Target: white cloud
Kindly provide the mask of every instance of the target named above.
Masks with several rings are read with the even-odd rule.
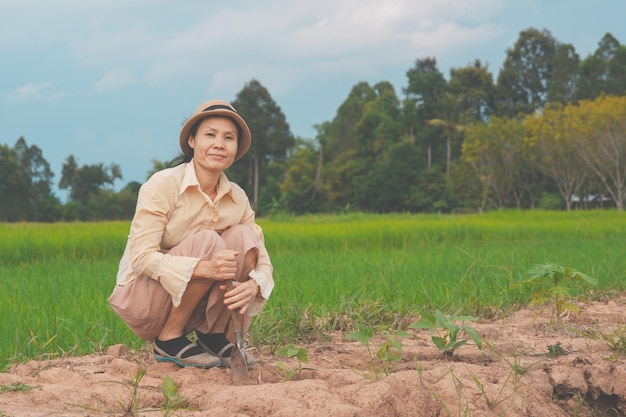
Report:
[[[132,84],[134,81],[134,79],[130,72],[124,68],[117,68],[104,75],[104,77],[98,81],[95,85],[95,90],[98,92],[103,92],[112,90]]]
[[[28,83],[17,88],[9,92],[5,95],[8,100],[13,101],[27,101],[31,100],[38,101],[51,101],[63,98],[66,94],[62,91],[52,91],[52,84],[47,82],[45,83]]]
[[[45,2],[39,0],[34,18],[28,20],[31,33],[46,33],[35,37],[54,42],[81,65],[96,69],[117,68],[103,77],[96,86],[97,91],[120,87],[136,81],[142,81],[154,85],[171,81],[197,79],[205,89],[227,79],[238,85],[249,80],[252,67],[263,71],[253,75],[264,82],[280,85],[283,80],[300,83],[329,74],[361,77],[379,73],[394,65],[410,66],[417,57],[436,55],[438,59],[452,56],[462,48],[485,42],[501,33],[501,28],[488,22],[502,5],[504,0],[319,0],[314,2],[286,0],[250,1],[236,1],[219,4],[202,0],[191,0],[183,5],[163,0],[155,7],[146,7],[148,0],[128,2],[120,0],[84,2],[76,0],[58,0],[62,3],[47,7]],[[11,6],[14,13],[19,8],[26,9],[17,2]],[[12,31],[23,32],[27,29],[12,25]],[[21,42],[34,38],[22,33]],[[120,68],[131,68],[133,76]],[[35,0],[23,0],[26,5]]]

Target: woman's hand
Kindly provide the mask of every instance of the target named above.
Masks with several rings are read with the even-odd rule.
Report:
[[[240,254],[236,251],[230,250],[221,250],[214,255],[210,260],[198,262],[192,275],[192,279],[209,279],[221,281],[232,279],[236,277],[237,270],[236,257]]]
[[[233,288],[227,291],[224,296],[224,303],[230,311],[231,310],[240,309],[238,313],[244,314],[259,292],[259,286],[254,280],[250,279],[248,281],[242,282],[233,281]],[[223,290],[227,290],[227,285],[222,285],[219,287]]]

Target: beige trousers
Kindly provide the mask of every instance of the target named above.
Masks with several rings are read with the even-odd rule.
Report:
[[[162,330],[172,307],[171,297],[159,282],[146,275],[140,274],[131,282],[125,285],[116,285],[108,301],[111,307],[137,336],[148,341],[154,341]],[[220,235],[214,231],[208,230],[197,233],[187,238],[168,252],[169,255],[194,257],[209,261],[219,250],[229,249],[238,251],[236,280],[242,282],[250,279],[242,273],[244,255],[253,249],[258,253],[259,243],[258,239],[249,226],[237,225],[225,231]],[[218,288],[224,282],[216,280],[196,307],[185,327],[184,333],[188,334],[195,329],[203,333],[226,333],[228,339],[233,340],[232,327],[230,323],[231,313],[223,303],[224,292]],[[243,320],[244,335],[250,325],[252,317],[246,314]],[[186,290],[193,290],[191,284]]]

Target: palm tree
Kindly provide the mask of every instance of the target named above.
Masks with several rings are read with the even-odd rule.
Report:
[[[451,146],[452,136],[456,133],[464,132],[465,127],[462,123],[464,119],[465,113],[462,108],[463,100],[463,96],[460,95],[456,96],[449,92],[445,92],[440,96],[438,101],[441,117],[427,120],[428,125],[441,127],[446,138],[446,177],[448,177],[450,172],[451,152]]]

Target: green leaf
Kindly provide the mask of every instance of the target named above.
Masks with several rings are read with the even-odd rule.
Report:
[[[308,355],[307,351],[303,348],[298,348],[293,345],[287,345],[278,351],[279,355],[289,358],[297,358],[301,362],[308,363]]]
[[[163,394],[169,401],[176,399],[178,391],[178,387],[177,385],[169,375],[166,375],[163,381]]]
[[[303,363],[308,363],[308,355],[307,351],[303,348],[299,348],[297,352],[296,356],[299,361]]]
[[[464,326],[464,330],[472,339],[479,349],[482,349],[483,342],[476,330],[469,326]]]
[[[446,346],[446,341],[444,338],[436,336],[432,336],[432,340],[436,347],[440,350],[444,351]]]
[[[435,329],[437,320],[434,315],[428,312],[421,312],[421,320],[408,326],[411,328],[419,330],[420,329]]]
[[[582,279],[584,281],[591,285],[595,286],[599,285],[597,279],[589,276],[579,271],[574,271],[572,275],[573,276],[580,280]]]
[[[450,321],[440,310],[436,310],[435,315],[437,322],[440,325],[445,326],[449,325]],[[455,315],[453,314],[451,317],[452,317]]]
[[[356,340],[361,342],[363,345],[367,345],[371,340],[373,336],[373,334],[368,332],[360,331],[359,332],[351,333],[346,335],[346,339]]]
[[[411,324],[412,325],[409,325],[410,328],[418,330],[423,329],[431,329],[435,327],[435,323],[431,321],[426,319],[423,319],[419,321]]]
[[[463,340],[460,340],[450,346],[449,346],[447,350],[449,350],[453,352],[455,351],[460,347],[466,344],[467,342],[467,340],[465,339],[461,339]]]

